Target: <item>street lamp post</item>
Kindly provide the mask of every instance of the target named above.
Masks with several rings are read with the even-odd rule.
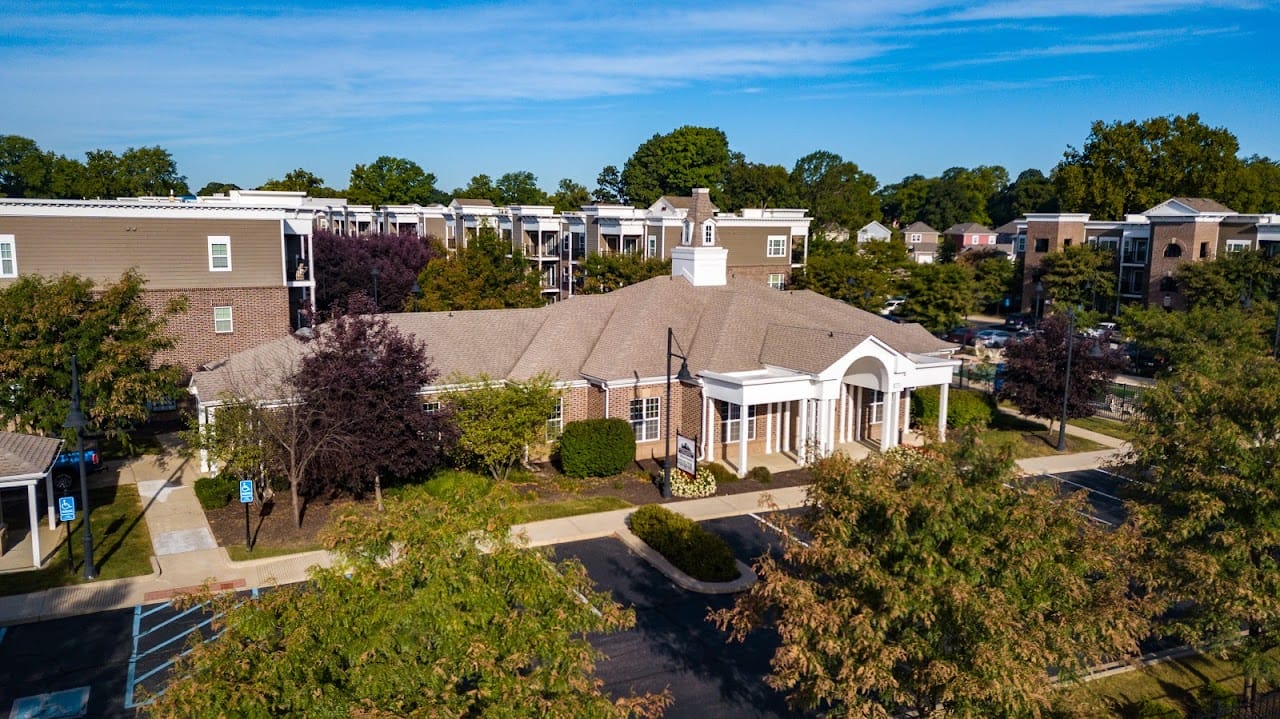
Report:
[[[371,271],[373,285],[373,289],[375,308],[375,312],[380,312],[379,293],[378,279],[380,274],[380,269],[376,266],[374,266]]]
[[[673,329],[668,326],[667,339],[666,374],[665,431],[664,463],[661,488],[661,497],[666,498],[671,497],[670,481],[671,475],[671,371],[671,361],[673,357],[681,358],[681,365],[676,379],[682,383],[690,382],[693,378],[688,368],[686,356],[674,352],[672,348],[674,339]]]
[[[92,580],[96,578],[90,521],[90,511],[83,437],[83,432],[88,422],[81,408],[77,357],[74,353],[71,358],[72,372],[72,405],[63,427],[75,430],[77,439],[78,460],[83,518],[84,569],[83,573],[85,580]]]
[[[1035,317],[1037,326],[1038,326],[1042,315],[1042,298],[1044,290],[1044,286],[1040,280],[1036,280],[1033,286],[1034,297],[1035,301]]]
[[[410,291],[413,298],[412,303],[412,311],[419,311],[418,304],[423,295],[423,291],[416,279]]]
[[[1066,451],[1066,433],[1065,429],[1068,418],[1072,357],[1074,334],[1074,324],[1075,314],[1072,308],[1068,306],[1067,313],[1068,320],[1067,337],[1067,353],[1064,379],[1063,406],[1057,447],[1057,451],[1062,452]]]

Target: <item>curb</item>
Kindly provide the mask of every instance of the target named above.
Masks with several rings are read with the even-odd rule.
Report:
[[[632,551],[645,560],[680,587],[689,591],[712,595],[738,593],[752,586],[759,579],[751,567],[735,558],[735,563],[740,575],[738,579],[727,582],[707,582],[695,579],[677,568],[649,545],[626,528],[614,532],[613,536],[619,539]]]

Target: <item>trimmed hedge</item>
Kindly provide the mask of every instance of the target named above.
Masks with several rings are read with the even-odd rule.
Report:
[[[948,396],[948,409],[947,426],[951,428],[973,427],[984,428],[989,426],[996,411],[996,402],[991,396],[978,390],[958,389],[950,389]],[[937,424],[940,398],[939,389],[934,385],[913,390],[911,394],[911,406],[912,416],[920,426],[931,426]]]
[[[219,509],[230,503],[233,497],[238,494],[238,479],[230,476],[223,476],[222,474],[209,477],[202,477],[196,480],[194,488],[197,497],[202,507],[207,510]]]
[[[772,478],[772,473],[767,467],[761,466],[755,466],[748,471],[747,478],[763,484],[767,484],[771,482]]]
[[[739,479],[736,474],[723,465],[717,462],[702,463],[699,467],[704,467],[712,474],[717,484],[734,482]]]
[[[701,581],[720,582],[731,581],[739,577],[732,550],[723,538],[705,529],[692,520],[658,505],[645,505],[631,514],[628,521],[632,532],[683,572]]]
[[[597,477],[610,476],[622,472],[635,458],[636,445],[634,431],[630,423],[619,418],[578,420],[567,424],[559,439],[558,457],[563,472],[570,477]]]

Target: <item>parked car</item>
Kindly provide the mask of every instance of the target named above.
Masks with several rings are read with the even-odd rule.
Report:
[[[1141,347],[1132,342],[1125,345],[1124,350],[1129,360],[1130,370],[1133,374],[1151,377],[1157,372],[1168,368],[1167,359],[1160,353],[1150,349]]]
[[[907,298],[900,296],[896,296],[888,299],[880,310],[880,315],[889,315],[898,311],[905,302]]]
[[[978,329],[970,327],[957,327],[945,332],[942,338],[946,341],[962,345],[972,345],[978,331]]]
[[[1014,331],[1032,328],[1035,324],[1035,320],[1032,315],[1021,313],[1011,313],[1005,316],[1004,325],[1007,330]]]
[[[1083,334],[1088,337],[1104,341],[1108,341],[1116,333],[1117,325],[1113,322],[1099,322],[1096,326],[1086,329]]]
[[[79,465],[80,453],[76,451],[67,451],[59,454],[54,463],[51,472],[55,487],[61,491],[69,490],[79,476]],[[97,451],[92,449],[85,449],[85,466],[87,475],[106,470],[106,465]]]
[[[1002,348],[1012,339],[1013,335],[1005,330],[997,329],[984,329],[976,333],[975,341],[981,341],[985,347],[992,348]]]

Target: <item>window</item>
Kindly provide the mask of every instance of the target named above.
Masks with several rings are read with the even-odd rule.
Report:
[[[230,247],[230,236],[208,236],[209,268],[210,271],[229,271],[232,269]]]
[[[1250,249],[1251,243],[1249,240],[1227,240],[1226,245],[1226,253],[1234,253],[1244,251]]]
[[[647,240],[647,257],[653,257],[657,255],[658,244],[656,235],[648,235]]]
[[[784,257],[786,254],[786,236],[768,236],[767,241],[767,257]]]
[[[1049,238],[1035,238],[1035,252],[1039,253],[1048,252]]]
[[[770,273],[767,280],[768,286],[774,289],[781,290],[785,290],[785,274],[781,273]]]
[[[1072,246],[1072,238],[1064,238],[1063,241],[1063,248]]]
[[[16,245],[14,235],[0,235],[0,277],[5,277],[9,278],[17,276],[16,253]]]
[[[422,404],[423,411],[428,414],[435,414],[439,412],[442,404],[438,401],[424,401]]]
[[[1016,251],[1019,253],[1025,253],[1026,247],[1026,240],[1025,236],[1019,236],[1016,241]]]
[[[216,306],[213,308],[214,328],[214,333],[230,333],[233,331],[232,306]]]
[[[910,236],[910,243],[918,243],[922,242],[922,233],[912,233]]]
[[[714,225],[707,221],[703,226],[703,245],[713,245],[715,241]]]
[[[1172,242],[1165,248],[1164,257],[1169,258],[1178,258],[1182,256],[1182,249],[1176,242]],[[1230,241],[1228,247],[1230,252]]]
[[[557,397],[556,404],[553,412],[546,422],[546,437],[547,441],[553,441],[561,435],[563,428],[563,397]]]
[[[659,397],[630,400],[630,420],[637,442],[657,440],[659,433]]]
[[[996,237],[993,235],[989,235],[991,236],[987,236],[987,243],[988,245],[992,245],[996,244]]]
[[[741,405],[725,402],[720,402],[720,410],[722,418],[722,433],[723,441],[727,443],[741,441]],[[747,417],[747,440],[754,440],[756,435],[755,428],[756,408],[754,404],[748,408]]]
[[[869,390],[868,394],[867,417],[867,422],[871,424],[879,423],[883,421],[883,412],[885,397],[884,391],[879,390]]]

